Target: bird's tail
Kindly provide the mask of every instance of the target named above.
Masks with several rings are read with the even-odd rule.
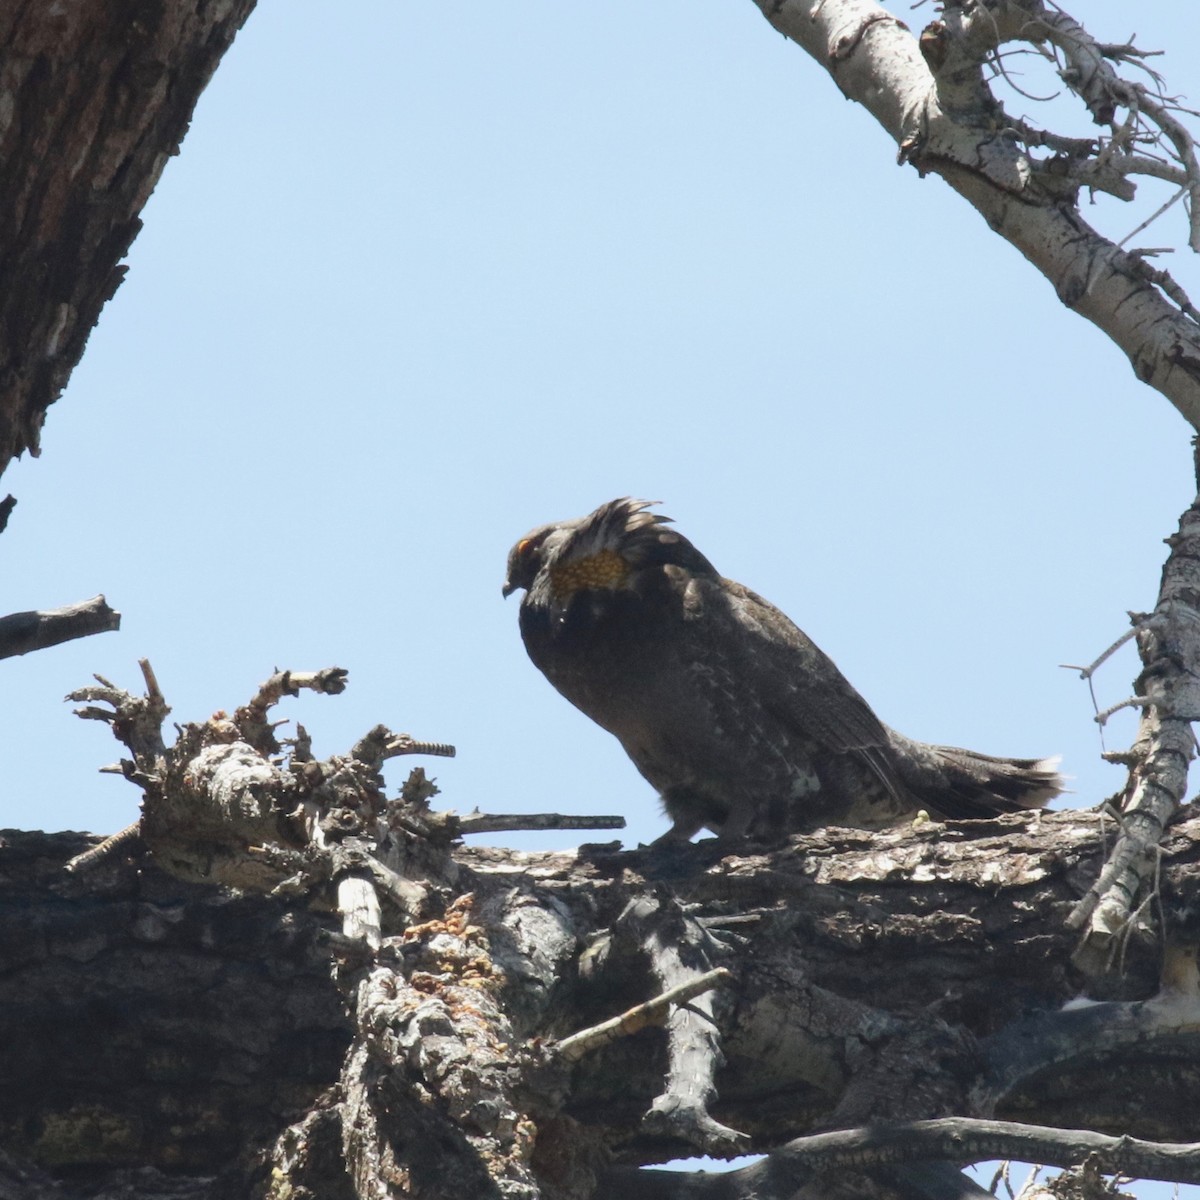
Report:
[[[893,734],[894,740],[902,740],[908,753],[898,756],[898,773],[913,797],[932,812],[950,819],[974,819],[1041,807],[1064,790],[1065,781],[1057,769],[1059,758],[1026,759],[995,757],[955,747],[932,745],[910,741]]]

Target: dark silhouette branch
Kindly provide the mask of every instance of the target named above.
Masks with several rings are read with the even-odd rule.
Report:
[[[231,0],[227,3],[146,4],[138,0],[117,0],[103,5],[8,4],[0,12],[0,45],[4,46],[6,70],[0,88],[0,105],[4,111],[4,172],[0,184],[0,212],[9,215],[0,228],[0,256],[6,285],[0,298],[0,381],[0,474],[22,452],[37,454],[46,410],[62,392],[104,305],[120,285],[127,268],[121,263],[141,226],[139,215],[170,156],[177,154],[198,98],[256,0]]]
[[[474,812],[456,817],[460,832],[464,834],[496,832],[564,830],[616,830],[625,828],[626,822],[624,817],[613,815],[582,815],[551,813],[531,813],[493,814]]]
[[[1065,1168],[1091,1160],[1101,1172],[1184,1183],[1200,1183],[1200,1143],[1160,1143],[1079,1130],[963,1118],[945,1118],[927,1121],[882,1123],[863,1128],[822,1133],[794,1140],[753,1165],[725,1174],[618,1170],[609,1175],[609,1184],[624,1196],[663,1200],[746,1200],[788,1196],[819,1174],[846,1168],[862,1171],[868,1168],[926,1160],[968,1163],[996,1157]]]
[[[16,613],[0,618],[0,658],[18,656],[91,635],[120,629],[121,614],[110,607],[102,594],[89,600],[57,609]]]

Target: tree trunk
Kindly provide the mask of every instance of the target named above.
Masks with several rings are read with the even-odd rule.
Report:
[[[0,43],[6,51],[0,81],[0,273],[5,281],[0,307],[0,473],[26,449],[37,455],[46,409],[60,396],[103,306],[119,286],[126,268],[119,264],[142,225],[138,216],[170,156],[177,154],[198,97],[254,5],[254,0],[118,0],[103,4],[8,3],[0,15]]]

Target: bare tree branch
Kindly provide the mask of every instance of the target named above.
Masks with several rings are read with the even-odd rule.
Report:
[[[1185,1183],[1200,1182],[1200,1143],[1171,1144],[1104,1135],[1089,1131],[960,1118],[946,1118],[928,1121],[883,1123],[864,1128],[818,1134],[794,1140],[759,1163],[719,1176],[696,1174],[676,1191],[670,1183],[655,1195],[703,1200],[726,1200],[787,1194],[779,1186],[801,1187],[815,1174],[840,1168],[862,1168],[924,1160],[943,1160],[964,1163],[999,1157],[1066,1167],[1094,1158],[1100,1171]],[[632,1171],[613,1172],[612,1182],[626,1188],[631,1182]],[[667,1173],[641,1172],[656,1178]]]
[[[1200,608],[1195,604],[1200,593],[1200,494],[1180,518],[1179,531],[1166,540],[1171,550],[1164,567],[1155,612],[1135,619],[1135,635],[1144,668],[1135,686],[1142,712],[1137,738],[1129,754],[1132,766],[1126,801],[1121,811],[1121,833],[1099,877],[1067,918],[1072,929],[1087,929],[1076,961],[1087,970],[1105,969],[1128,931],[1142,886],[1155,871],[1157,848],[1167,825],[1185,796],[1189,766],[1196,744],[1191,722],[1200,718]],[[1200,485],[1200,451],[1197,447],[1197,478]]]
[[[662,1024],[667,1018],[672,1007],[683,1003],[731,979],[730,973],[725,968],[716,968],[677,985],[611,1019],[562,1039],[551,1048],[551,1052],[571,1061],[577,1060],[590,1051],[601,1047],[621,1036],[627,1036],[651,1025]]]
[[[477,811],[455,817],[461,833],[466,834],[509,831],[545,830],[613,830],[625,828],[626,822],[624,817],[613,815],[584,815],[549,813],[488,814]]]
[[[826,68],[844,94],[864,105],[896,141],[902,161],[939,175],[982,214],[992,229],[1011,243],[1051,282],[1062,302],[1099,327],[1126,353],[1138,378],[1163,393],[1195,428],[1200,428],[1200,326],[1154,278],[1147,277],[1136,257],[1100,234],[1083,219],[1075,194],[1082,183],[1095,186],[1111,172],[1108,189],[1123,194],[1116,180],[1138,172],[1138,158],[1115,167],[1148,133],[1138,131],[1137,120],[1150,121],[1166,142],[1193,197],[1193,241],[1200,181],[1192,139],[1161,98],[1116,77],[1102,49],[1067,18],[1055,20],[1043,13],[1034,21],[1022,5],[946,6],[941,19],[928,25],[918,44],[901,21],[871,0],[757,0],[759,8],[775,28],[796,42]],[[1119,154],[1098,150],[1090,159],[1077,145],[1064,157],[1040,161],[1021,142],[1021,131],[990,92],[983,69],[1005,41],[1051,41],[1071,57],[1062,76],[1099,118],[1115,118],[1121,104],[1137,114]]]
[[[89,600],[52,610],[20,612],[0,618],[0,658],[22,655],[86,636],[119,629],[121,614],[110,607],[102,594]]]

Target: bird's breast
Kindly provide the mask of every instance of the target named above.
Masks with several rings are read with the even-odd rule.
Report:
[[[662,691],[670,679],[678,679],[677,646],[661,616],[630,590],[589,588],[576,591],[563,606],[550,603],[524,603],[520,615],[521,633],[530,658],[562,695],[603,726],[619,736],[633,723],[643,722],[648,709],[662,702]]]

